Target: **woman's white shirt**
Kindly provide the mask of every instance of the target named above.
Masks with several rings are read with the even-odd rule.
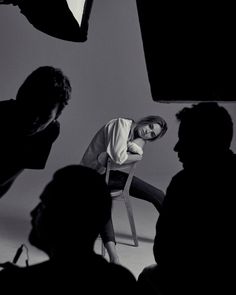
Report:
[[[104,166],[106,163],[106,157],[108,156],[117,164],[121,165],[127,160],[128,156],[127,145],[129,140],[129,136],[131,128],[133,121],[128,119],[121,118],[117,118],[110,121],[99,130],[95,135],[88,147],[80,163],[81,165],[92,168],[101,174],[105,173],[106,168]]]

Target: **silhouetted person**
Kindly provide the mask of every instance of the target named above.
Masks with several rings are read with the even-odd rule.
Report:
[[[32,229],[29,236],[30,243],[49,255],[49,260],[27,267],[21,267],[7,268],[0,273],[0,277],[1,287],[5,287],[8,283],[12,282],[8,289],[9,293],[16,290],[22,294],[28,291],[27,285],[35,286],[35,289],[31,289],[32,294],[45,292],[53,294],[59,292],[67,292],[62,294],[96,294],[94,293],[110,294],[112,286],[112,293],[121,294],[121,290],[130,292],[135,291],[136,283],[134,276],[126,269],[122,266],[107,262],[101,255],[96,255],[93,249],[95,241],[101,229],[110,217],[111,213],[111,199],[103,177],[93,170],[89,168],[76,165],[71,165],[57,171],[54,175],[53,179],[46,187],[40,197],[41,201],[31,213],[32,219]]]
[[[149,287],[150,293],[161,294],[215,294],[223,294],[234,293],[235,285],[233,276],[235,263],[235,239],[234,234],[235,230],[236,162],[236,157],[230,149],[233,132],[233,124],[230,116],[224,108],[213,102],[211,103],[200,103],[189,108],[185,108],[176,115],[180,122],[179,131],[179,139],[174,149],[178,154],[179,159],[183,164],[184,169],[175,175],[168,187],[166,195],[156,228],[156,234],[153,251],[157,265],[145,269],[138,278],[140,288],[147,290]]]
[[[25,169],[44,169],[53,143],[58,137],[60,130],[60,126],[57,120],[68,101],[70,97],[71,89],[70,83],[67,77],[63,74],[61,70],[48,66],[44,66],[37,69],[29,75],[19,89],[15,100],[12,99],[0,102],[0,135],[1,139],[0,152],[0,198],[6,193],[18,175]]]

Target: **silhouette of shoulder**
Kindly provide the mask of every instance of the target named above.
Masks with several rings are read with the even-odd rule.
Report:
[[[65,290],[69,294],[70,291],[82,290],[86,294],[90,294],[94,292],[106,294],[110,294],[111,290],[110,287],[114,288],[113,294],[121,294],[121,292],[133,292],[136,287],[136,279],[129,270],[119,265],[109,263],[99,255],[94,254],[90,258],[86,257],[86,262],[81,258],[77,261],[67,261],[66,263],[51,260],[30,266],[31,267],[15,267],[11,269],[6,269],[0,272],[0,282],[3,287],[7,288],[10,293],[17,290],[18,293],[27,294],[27,286],[30,285],[34,286],[34,290],[31,289],[32,294],[48,291],[57,292]]]

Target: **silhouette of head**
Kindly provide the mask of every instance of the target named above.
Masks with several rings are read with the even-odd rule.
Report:
[[[41,131],[47,127],[50,123],[58,118],[70,98],[71,88],[68,78],[63,74],[61,70],[48,66],[44,66],[38,68],[29,75],[19,89],[16,98],[19,109],[19,122],[26,133],[31,134]]]
[[[46,187],[40,197],[41,201],[31,213],[32,219],[32,229],[29,236],[30,243],[45,252],[51,257],[56,256],[57,254],[61,256],[63,251],[77,251],[82,248],[84,253],[87,251],[92,251],[94,243],[101,230],[110,217],[111,213],[111,198],[103,177],[93,170],[89,168],[78,165],[71,165],[58,170],[54,175],[53,179]]]
[[[199,164],[203,161],[205,162],[229,150],[233,134],[233,125],[232,120],[226,109],[214,102],[202,102],[189,108],[187,107],[181,110],[176,116],[180,123],[178,135],[179,139],[173,150],[178,153],[179,160],[183,163],[184,166],[191,164]]]

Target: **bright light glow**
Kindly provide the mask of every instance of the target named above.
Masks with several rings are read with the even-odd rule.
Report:
[[[81,27],[81,24],[84,8],[86,0],[66,0],[69,7],[73,15]]]

